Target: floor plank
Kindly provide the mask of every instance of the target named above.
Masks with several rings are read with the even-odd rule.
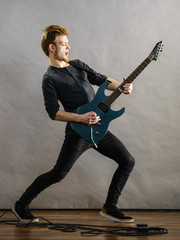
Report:
[[[81,232],[86,230],[77,230],[77,232],[69,233],[62,232],[58,230],[50,230],[47,228],[37,227],[39,228],[29,227],[26,228],[22,227],[17,227],[14,225],[8,225],[4,223],[0,223],[0,239],[5,240],[42,240],[40,239],[49,240],[57,239],[66,240],[83,240],[87,239],[104,240],[126,239],[135,240],[179,240],[180,238],[180,211],[124,211],[125,214],[134,217],[135,221],[134,223],[124,224],[117,223],[110,220],[100,215],[98,210],[33,210],[33,215],[43,217],[54,223],[73,224],[103,225],[104,226],[121,227],[125,226],[134,227],[138,224],[148,224],[149,227],[162,227],[168,229],[168,234],[157,235],[153,236],[133,236],[129,237],[125,236],[119,236],[111,234],[104,233],[100,235],[92,236],[81,236]],[[14,221],[16,219],[12,212],[7,212],[0,220],[6,220],[6,219]],[[0,210],[0,215],[5,211]],[[43,223],[42,219],[39,223]]]

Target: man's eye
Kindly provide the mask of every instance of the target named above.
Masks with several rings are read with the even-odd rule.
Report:
[[[68,46],[68,42],[66,43],[67,42],[63,43],[62,42],[62,46]]]

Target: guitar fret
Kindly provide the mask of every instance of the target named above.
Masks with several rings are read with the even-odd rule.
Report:
[[[142,62],[144,63],[139,64],[141,65],[137,67],[133,72],[134,73],[130,73],[132,74],[127,78],[127,82],[131,83],[144,69],[150,62],[150,60],[148,59],[146,59]]]
[[[109,108],[113,102],[119,97],[120,93],[120,92],[117,88],[104,102]]]

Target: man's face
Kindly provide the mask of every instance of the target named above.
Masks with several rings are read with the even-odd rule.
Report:
[[[55,44],[53,44],[55,48],[54,55],[53,55],[55,59],[59,60],[60,61],[70,62],[69,61],[69,53],[68,55],[70,48],[68,39],[66,35],[61,35],[63,36],[57,36],[55,40]]]

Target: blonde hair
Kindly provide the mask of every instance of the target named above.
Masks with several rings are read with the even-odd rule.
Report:
[[[49,44],[54,44],[55,42],[56,37],[62,35],[68,35],[68,29],[61,27],[63,26],[57,25],[49,25],[51,26],[47,26],[43,31],[43,33],[41,39],[41,47],[44,52],[47,56],[49,56],[49,52],[48,47],[49,49]]]

